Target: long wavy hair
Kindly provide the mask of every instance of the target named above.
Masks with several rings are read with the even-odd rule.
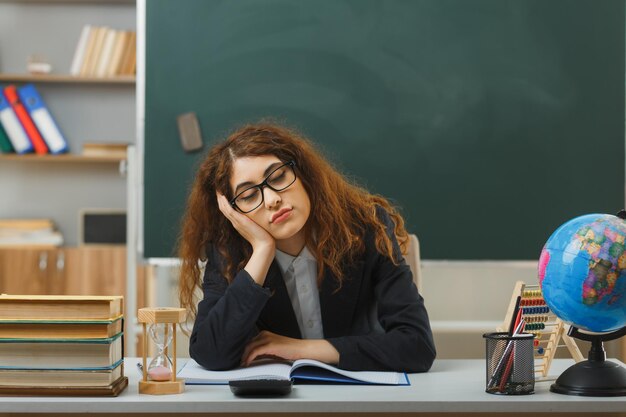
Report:
[[[207,248],[211,247],[219,252],[224,260],[221,265],[216,265],[229,282],[246,264],[252,253],[252,247],[234,228],[230,222],[219,210],[215,192],[223,193],[229,200],[233,197],[229,184],[233,160],[244,157],[273,155],[285,162],[292,160],[296,162],[296,174],[301,181],[310,199],[311,205],[310,216],[305,227],[305,242],[318,261],[318,286],[323,278],[325,268],[331,271],[339,282],[339,288],[344,278],[342,268],[365,249],[363,240],[366,228],[373,231],[377,250],[394,261],[392,243],[387,234],[385,226],[377,215],[377,206],[385,208],[395,224],[395,234],[399,242],[402,253],[406,252],[408,237],[402,216],[384,197],[372,194],[345,178],[316,150],[309,140],[294,130],[272,123],[259,123],[244,126],[236,130],[224,141],[211,148],[198,170],[189,195],[178,244],[179,256],[182,262],[179,286],[179,301],[194,317],[197,313],[194,292],[202,283],[200,262],[207,259]]]

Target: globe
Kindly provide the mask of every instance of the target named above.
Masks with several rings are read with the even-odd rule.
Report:
[[[614,331],[626,327],[626,221],[616,216],[605,214],[588,214],[573,219],[560,226],[548,239],[540,255],[538,277],[544,299],[554,314],[565,322],[586,331],[599,333]]]

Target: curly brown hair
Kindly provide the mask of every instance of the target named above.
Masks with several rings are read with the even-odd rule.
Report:
[[[178,244],[179,256],[182,261],[179,288],[180,304],[195,316],[197,312],[193,292],[202,285],[201,271],[199,261],[206,261],[209,246],[220,253],[225,261],[221,272],[229,282],[246,264],[252,253],[251,245],[237,232],[229,221],[219,210],[215,192],[223,193],[229,200],[233,197],[229,184],[233,160],[243,157],[273,155],[285,162],[295,160],[297,173],[311,201],[311,210],[305,231],[305,243],[317,259],[318,267],[318,286],[322,280],[324,269],[328,268],[338,280],[340,286],[343,279],[342,266],[364,250],[364,234],[366,229],[373,230],[377,251],[394,260],[392,243],[377,213],[377,206],[385,209],[395,224],[395,233],[404,254],[408,244],[408,236],[402,216],[384,197],[372,194],[348,180],[338,172],[304,136],[292,129],[272,123],[263,122],[244,126],[236,130],[224,141],[212,147],[198,169],[188,200]]]

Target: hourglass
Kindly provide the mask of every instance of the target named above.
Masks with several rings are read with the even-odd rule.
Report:
[[[138,310],[138,320],[143,326],[143,378],[139,383],[139,393],[160,395],[182,393],[184,389],[184,380],[176,379],[176,324],[185,321],[185,308],[143,308]],[[156,354],[148,364],[148,338],[152,341],[156,348]],[[168,349],[172,344],[172,350]]]

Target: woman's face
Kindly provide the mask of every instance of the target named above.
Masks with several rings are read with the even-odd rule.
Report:
[[[304,227],[310,215],[310,199],[296,172],[296,178],[294,182],[282,191],[275,191],[266,186],[262,188],[263,200],[260,206],[245,215],[266,230],[278,242],[295,238],[299,240],[304,238]],[[272,174],[272,178],[269,183],[279,189],[282,181],[289,180],[291,167],[285,167],[280,170],[274,171],[286,162],[279,160],[276,156],[267,155],[265,156],[244,157],[234,160],[230,182],[232,195],[236,196],[243,191],[261,183]]]

